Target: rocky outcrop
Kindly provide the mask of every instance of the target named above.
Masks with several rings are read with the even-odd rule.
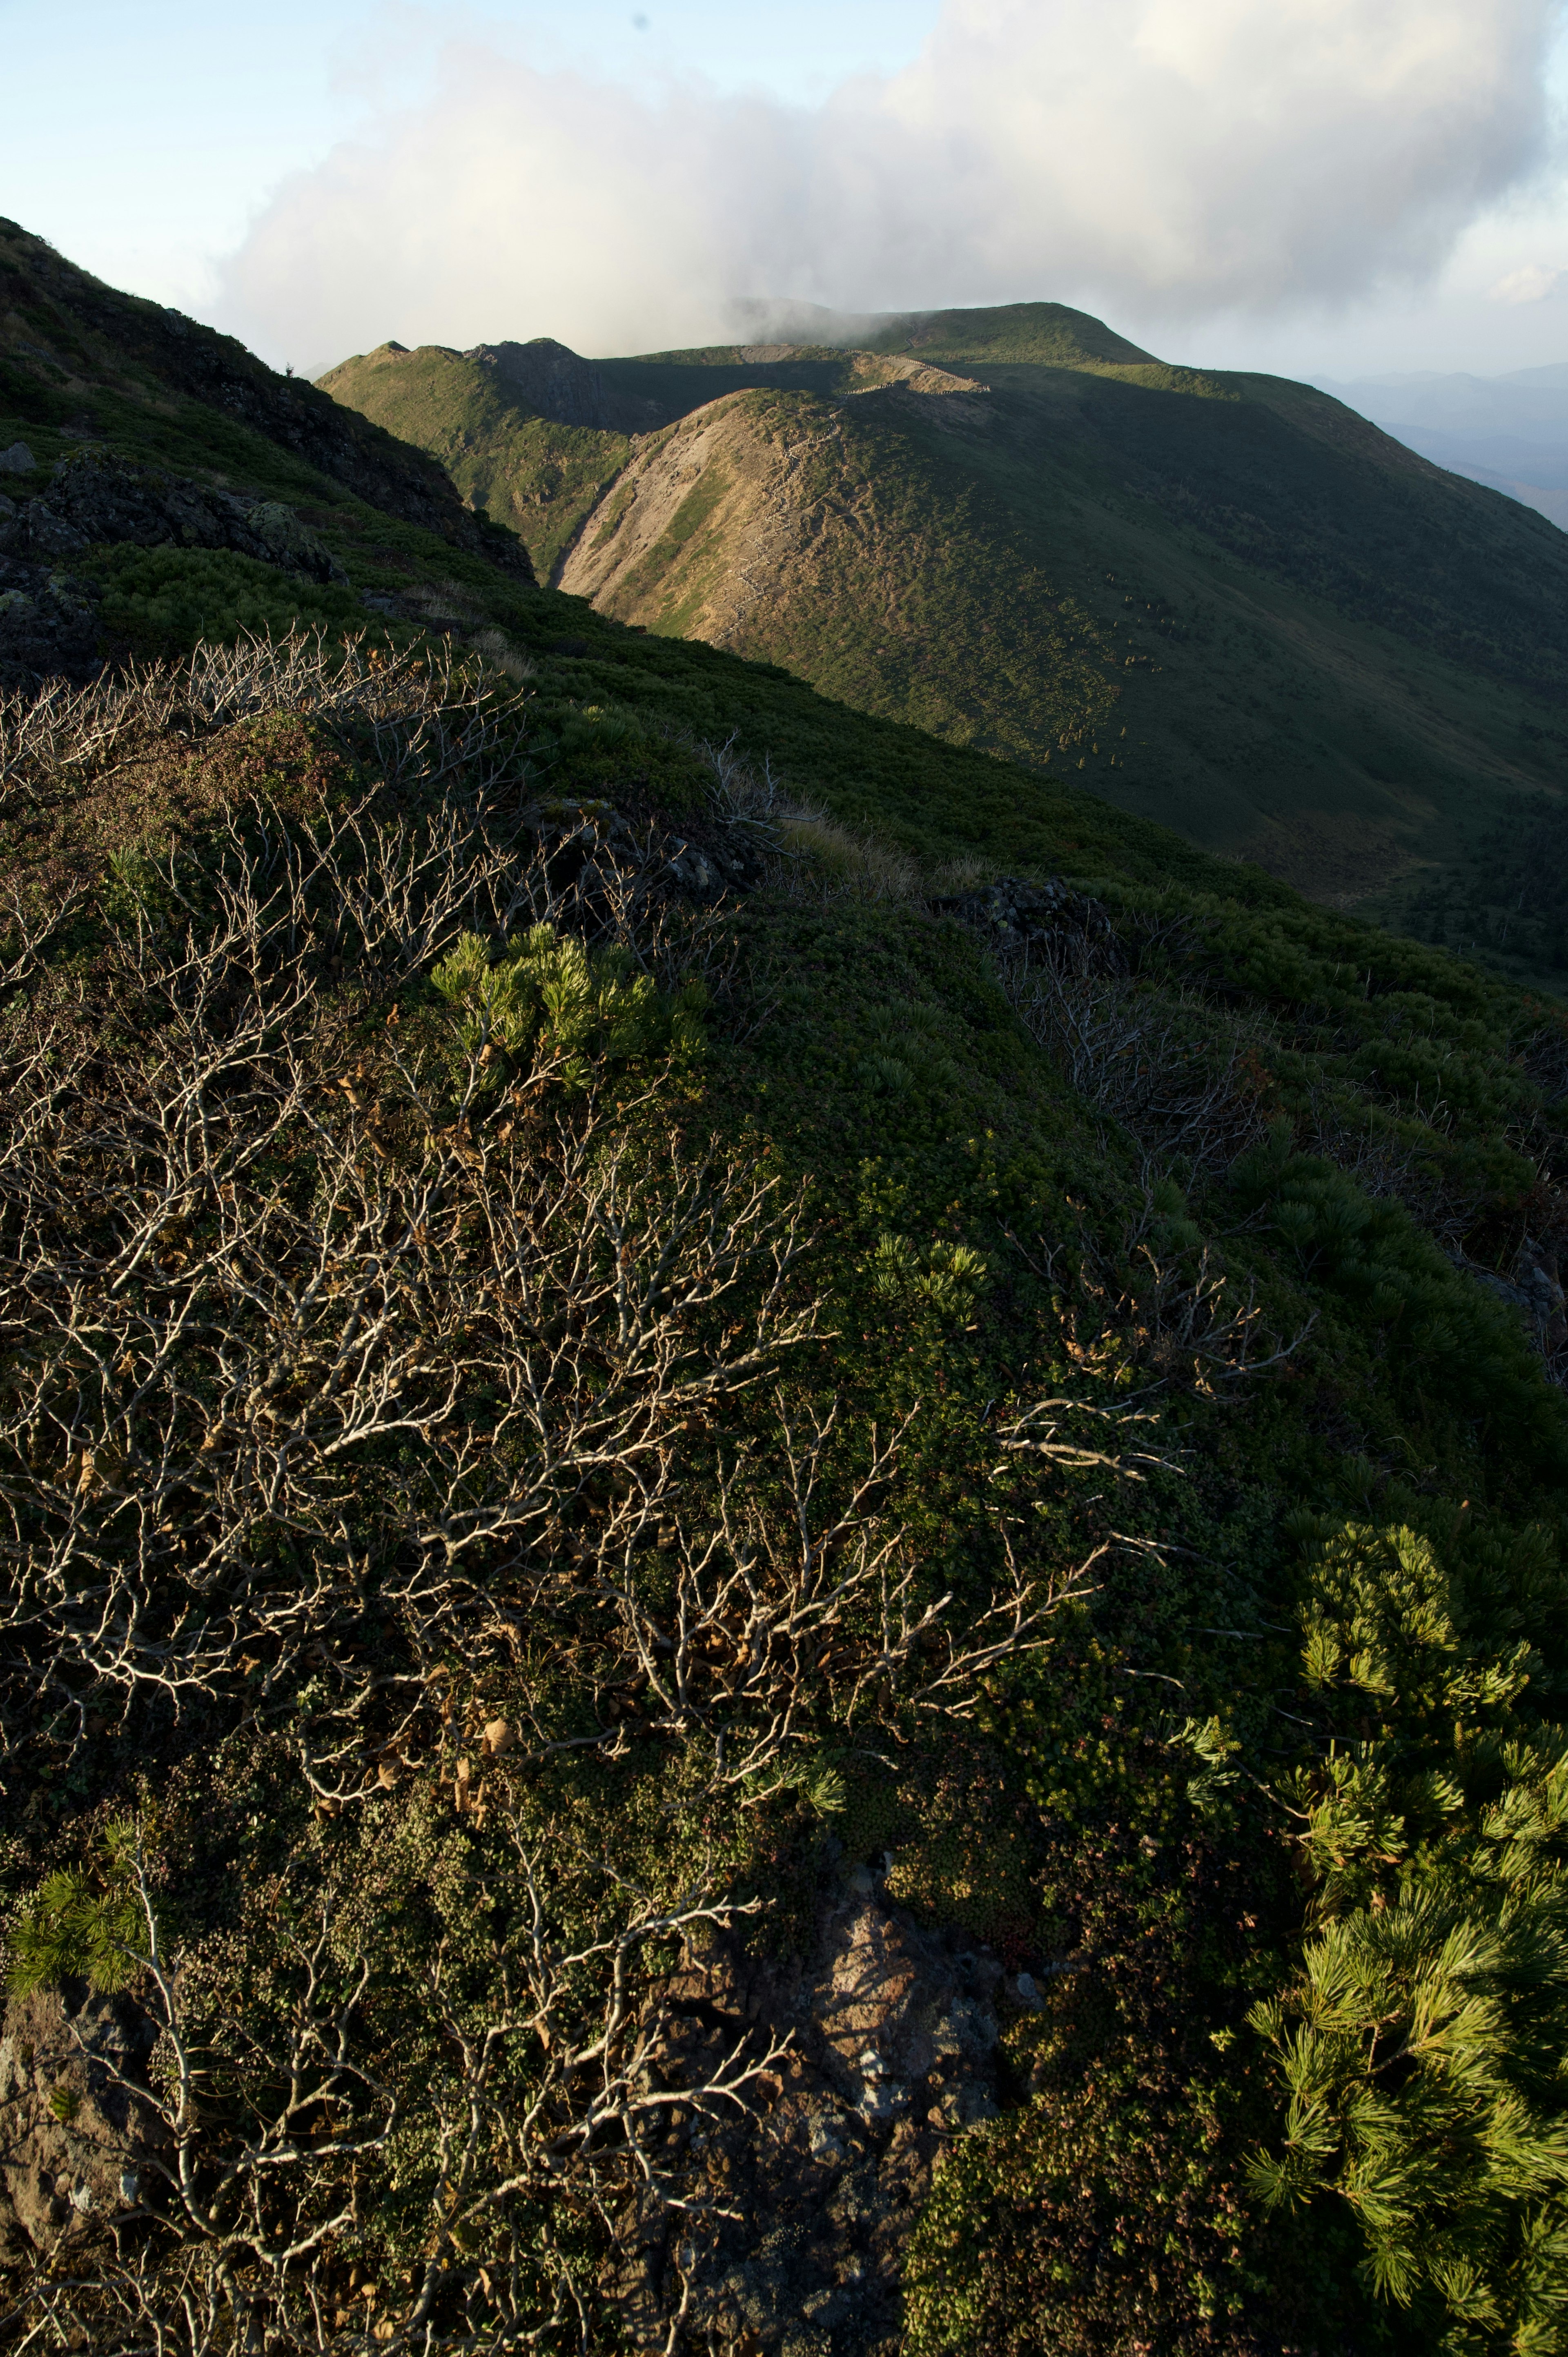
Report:
[[[0,686],[22,686],[51,675],[83,681],[94,675],[100,658],[100,588],[83,568],[91,547],[120,544],[234,551],[317,583],[344,582],[347,577],[320,537],[284,503],[251,500],[91,452],[61,460],[40,496],[19,500],[0,492]]]
[[[940,2151],[956,2132],[996,2115],[1000,2008],[1020,2003],[993,1954],[918,1929],[864,1867],[822,1900],[814,1956],[771,1967],[724,1943],[687,1957],[666,1994],[669,2020],[664,2067],[694,2078],[749,2025],[757,2038],[793,2034],[794,2053],[777,2073],[776,2090],[758,2116],[677,2115],[671,2140],[721,2194],[724,2215],[692,2301],[693,2341],[759,2357],[860,2357],[898,2347],[902,2257]],[[679,2220],[650,2201],[621,2220],[618,2253],[604,2284],[633,2346],[662,2347]]]
[[[676,898],[707,907],[755,887],[763,879],[765,861],[751,829],[714,822],[701,825],[687,822],[682,831],[671,830],[660,817],[635,820],[605,800],[550,797],[530,805],[520,813],[520,824],[548,849],[553,880],[573,887],[597,915],[607,917],[611,906],[626,907],[628,894],[657,899]]]
[[[508,341],[473,348],[463,356],[494,372],[510,397],[539,414],[563,425],[602,430],[626,428],[622,404],[609,399],[597,366],[552,339],[542,338],[524,342]],[[652,404],[640,404],[633,427],[648,423],[639,411]]]
[[[1459,1263],[1487,1290],[1520,1311],[1552,1371],[1568,1370],[1568,1297],[1564,1290],[1560,1255],[1550,1246],[1527,1236],[1521,1243],[1507,1275],[1460,1258]]]
[[[42,563],[17,562],[0,554],[0,689],[27,686],[43,678],[60,676],[82,684],[98,671],[99,619],[95,590],[63,568]],[[19,511],[15,503],[0,495],[0,549]]]
[[[43,497],[28,501],[8,520],[0,520],[0,550],[36,561],[70,561],[96,543],[232,550],[320,583],[348,579],[322,539],[282,502],[249,500],[96,453],[83,453],[60,461]]]
[[[152,2105],[118,2083],[142,2081],[157,2035],[152,2020],[127,1998],[90,1996],[79,1984],[74,1993],[48,1990],[9,2000],[0,2038],[0,2266],[15,2266],[40,2255],[91,2244],[110,2222],[134,2213],[141,2205],[149,2162],[165,2136]]]
[[[1075,964],[1089,960],[1098,971],[1122,971],[1129,961],[1104,904],[1076,890],[1058,876],[1037,884],[1004,877],[969,891],[936,897],[929,904],[934,913],[951,916],[980,932],[993,950],[1015,956],[1071,944]]]

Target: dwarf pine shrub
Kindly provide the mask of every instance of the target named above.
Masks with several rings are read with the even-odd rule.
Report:
[[[464,1014],[461,1039],[467,1049],[497,1047],[512,1058],[538,1049],[563,1060],[568,1080],[585,1085],[592,1058],[627,1060],[665,1052],[679,1060],[701,1054],[703,1043],[703,1016],[709,996],[700,979],[690,978],[666,996],[623,946],[590,950],[576,937],[561,938],[551,924],[532,927],[520,945],[496,961],[484,936],[467,931],[431,974],[436,989]]]
[[[103,588],[102,617],[105,631],[142,651],[162,652],[193,648],[202,640],[226,640],[244,631],[286,634],[313,625],[338,635],[364,625],[364,612],[355,593],[345,587],[311,582],[236,552],[153,548],[124,544],[94,553],[90,568]]]
[[[1455,1616],[1453,1581],[1429,1542],[1410,1530],[1348,1525],[1317,1553],[1303,1617],[1305,1679],[1338,1729],[1321,1759],[1281,1784],[1312,1891],[1311,1925],[1296,1978],[1249,2018],[1268,2046],[1284,2108],[1282,2136],[1251,2162],[1252,2188],[1269,2208],[1290,2210],[1331,2192],[1349,2206],[1365,2239],[1364,2272],[1377,2294],[1428,2320],[1451,2352],[1504,2347],[1542,2357],[1568,2344],[1568,1734],[1533,1721],[1525,1707],[1533,1656],[1522,1641],[1503,1655],[1469,1641]]]
[[[112,1993],[128,1986],[135,1977],[148,1929],[133,1875],[138,1835],[134,1820],[114,1819],[107,1826],[91,1867],[81,1871],[60,1870],[46,1878],[12,1929],[8,1987],[20,1997],[71,1978],[85,1979],[96,1993]]]

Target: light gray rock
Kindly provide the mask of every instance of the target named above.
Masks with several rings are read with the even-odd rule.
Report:
[[[789,2038],[789,2053],[757,2090],[750,2117],[712,2106],[690,2123],[688,2148],[726,2204],[717,2248],[693,2285],[687,2327],[693,2345],[752,2357],[887,2357],[897,2344],[903,2255],[939,2156],[950,2138],[997,2116],[998,1998],[1006,1996],[1001,1963],[923,1931],[879,1889],[884,1875],[850,1868],[843,1884],[824,1886],[811,1954],[772,1964],[724,1938],[693,1948],[663,1987],[664,2028],[648,2060],[658,2084],[687,2087],[739,2039]],[[651,2201],[628,2203],[600,2287],[629,2346],[650,2353],[665,2348],[677,2225]]]
[[[27,473],[34,471],[38,463],[31,450],[25,442],[18,440],[0,453],[0,471],[14,473]]]
[[[318,533],[304,523],[293,510],[279,501],[261,502],[250,508],[245,521],[268,561],[317,580],[342,582],[347,578]]]

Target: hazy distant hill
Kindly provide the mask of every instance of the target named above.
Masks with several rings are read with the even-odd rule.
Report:
[[[1466,374],[1400,374],[1324,386],[1412,448],[1446,468],[1498,489],[1537,510],[1561,527],[1568,528],[1568,364],[1553,364],[1487,378]]]
[[[1205,845],[1254,858],[1319,896],[1387,911],[1411,886],[1464,859],[1471,836],[1522,795],[1555,794],[1563,769],[1568,539],[1513,500],[1441,470],[1320,391],[1281,380],[1172,368],[1066,307],[1040,304],[868,321],[801,320],[816,339],[585,361],[552,342],[376,350],[329,371],[323,388],[441,459],[467,497],[521,533],[549,577],[619,619],[783,663],[835,697],[955,740],[1060,770]]]

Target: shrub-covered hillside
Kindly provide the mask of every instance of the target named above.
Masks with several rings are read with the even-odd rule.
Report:
[[[11,555],[78,513],[134,529],[75,549],[77,683],[13,651],[0,724],[1,1014],[0,1886],[8,1962],[0,2252],[17,2343],[94,2351],[964,2352],[1553,2352],[1567,2337],[1563,1681],[1568,1675],[1563,1166],[1568,1020],[1443,948],[1384,935],[1049,780],[834,705],[767,666],[624,629],[329,484],[192,396],[154,455],[130,394],[95,448],[48,423],[48,380],[16,366],[1,429],[28,443]]]
[[[7,705],[3,1678],[10,1977],[6,2250],[17,2320],[81,2347],[413,2347],[1117,2350],[1557,2346],[1562,2018],[1560,1683],[1567,1673],[1560,1168],[1563,1019],[1452,960],[1283,900],[1259,910],[1196,878],[991,879],[848,831],[726,749],[599,708],[581,734],[483,659],[304,639],[256,640]]]

